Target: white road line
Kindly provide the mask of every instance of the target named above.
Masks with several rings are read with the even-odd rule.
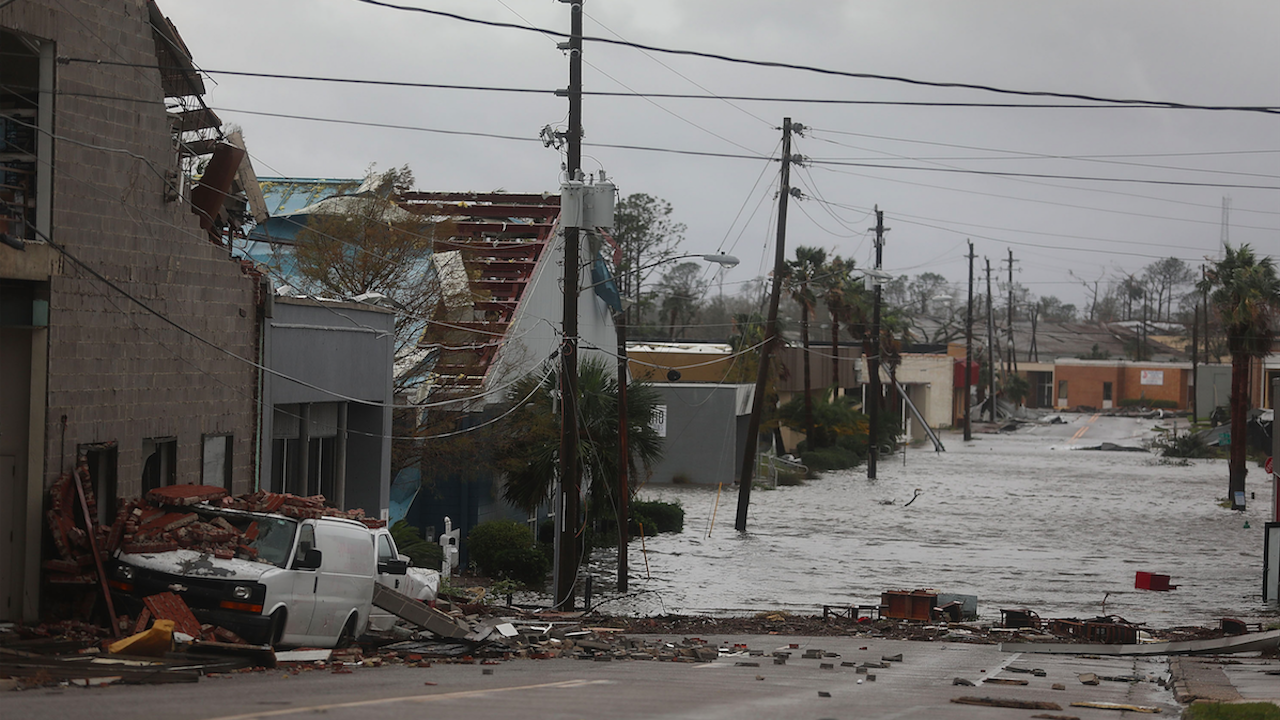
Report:
[[[485,696],[494,694],[525,690],[548,689],[568,689],[597,684],[611,684],[610,680],[572,680],[561,682],[436,694],[395,697],[321,705],[307,706],[218,717],[209,720],[251,720],[257,718],[278,717],[303,713],[323,712],[336,709],[360,707],[403,702],[425,703]]]

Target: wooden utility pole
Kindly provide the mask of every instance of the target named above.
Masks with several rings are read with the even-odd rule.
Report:
[[[1016,356],[1014,338],[1014,291],[1013,274],[1014,260],[1012,250],[1008,248],[1008,272],[1009,294],[1007,316],[1008,328],[1007,332],[1008,342],[1007,352],[1008,364],[1006,371],[1007,378],[1016,372]]]
[[[883,224],[883,212],[878,210],[878,204],[874,209],[876,217],[875,234],[875,274],[873,278],[875,285],[872,326],[871,331],[873,347],[873,354],[868,360],[868,391],[867,410],[869,426],[868,437],[867,479],[876,479],[879,447],[879,418],[882,393],[880,378],[880,362],[883,346],[880,327],[881,319],[882,283],[880,276],[885,228]]]
[[[1191,405],[1192,411],[1191,420],[1193,424],[1199,419],[1198,404],[1198,385],[1199,323],[1200,306],[1198,302],[1193,309],[1193,317],[1191,347],[1192,375],[1191,386]]]
[[[984,257],[986,269],[987,301],[988,372],[987,395],[986,402],[989,409],[989,421],[994,423],[996,419],[996,409],[994,385],[994,371],[995,363],[999,361],[999,355],[995,346],[994,321],[993,313],[991,275],[991,268],[989,259]]]
[[[964,441],[972,441],[971,414],[971,368],[973,360],[973,287],[974,281],[973,272],[975,255],[972,241],[970,239],[968,256],[969,264],[968,287],[968,300],[966,316],[966,347],[965,364],[963,376],[964,398]]]
[[[740,533],[747,530],[747,517],[756,463],[757,446],[769,369],[770,356],[777,341],[777,324],[782,280],[785,269],[785,242],[788,201],[790,195],[791,135],[793,131],[800,132],[804,126],[792,123],[789,117],[783,120],[782,135],[780,190],[774,267],[764,343],[760,349],[759,363],[741,470],[735,527]]]
[[[563,277],[563,307],[561,355],[561,431],[558,462],[560,478],[556,512],[556,534],[555,593],[554,610],[573,610],[579,556],[576,533],[578,521],[579,471],[577,460],[578,412],[578,321],[577,312],[580,272],[579,243],[579,227],[564,227],[565,247]],[[569,85],[566,92],[569,103],[566,172],[569,180],[577,180],[580,173],[582,125],[582,0],[571,0],[571,36],[567,46],[569,54]]]
[[[628,447],[629,431],[627,394],[629,374],[626,334],[627,326],[625,309],[614,314],[617,333],[617,346],[616,353],[618,361],[617,377],[618,391],[618,490],[617,511],[618,539],[617,562],[617,591],[624,594],[628,588],[629,496],[629,451]]]

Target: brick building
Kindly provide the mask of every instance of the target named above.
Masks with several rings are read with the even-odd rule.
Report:
[[[1055,365],[1054,378],[1056,383],[1055,407],[1064,408],[1083,407],[1101,409],[1120,407],[1123,400],[1170,401],[1179,409],[1189,408],[1193,388],[1190,363],[1144,363],[1119,360],[1082,360],[1058,359]]]
[[[192,209],[187,175],[200,151],[186,144],[192,130],[217,131],[217,118],[197,100],[204,87],[191,66],[180,38],[155,5],[144,0],[28,0],[0,5],[0,229],[0,403],[0,620],[36,620],[51,586],[41,570],[42,512],[47,487],[82,455],[89,463],[102,517],[114,514],[114,499],[139,495],[150,485],[206,482],[248,492],[255,482],[257,372],[249,360],[257,358],[261,286],[211,233],[221,221],[222,202],[215,203],[203,229]]]

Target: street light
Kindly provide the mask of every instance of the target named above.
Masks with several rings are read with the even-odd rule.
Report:
[[[627,592],[628,586],[627,548],[629,538],[629,486],[628,467],[629,463],[627,385],[629,374],[629,363],[626,345],[626,314],[624,308],[614,314],[617,339],[618,379],[619,438],[618,443],[618,492],[619,498],[617,507],[618,541],[617,592]],[[722,253],[694,254],[669,258],[634,269],[641,270],[668,262],[698,257],[707,262],[718,264],[726,268],[731,268],[739,264],[738,258]]]

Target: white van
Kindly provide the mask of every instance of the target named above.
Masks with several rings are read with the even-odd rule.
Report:
[[[333,647],[348,643],[364,632],[368,622],[377,570],[373,533],[359,521],[327,517],[301,520],[274,514],[231,510],[202,504],[188,508],[206,520],[222,518],[243,532],[256,523],[256,536],[249,545],[257,552],[257,560],[224,559],[190,548],[151,553],[118,553],[112,565],[109,584],[126,606],[140,611],[142,598],[169,590],[181,595],[199,621],[227,628],[249,642],[285,646]]]
[[[375,539],[378,576],[377,582],[413,599],[425,603],[432,603],[436,600],[440,579],[439,571],[411,566],[408,557],[399,553],[393,536],[387,527],[372,530]],[[396,623],[396,615],[375,606],[371,612],[368,625],[369,631],[388,632]]]

